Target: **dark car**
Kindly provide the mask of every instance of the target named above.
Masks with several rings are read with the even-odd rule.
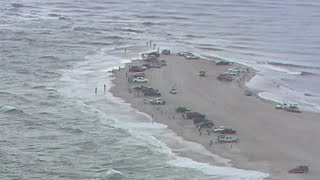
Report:
[[[297,167],[288,171],[290,173],[308,173],[309,169],[308,166],[297,166]]]
[[[225,128],[227,129],[224,129],[218,132],[221,134],[236,134],[236,131],[230,128]]]
[[[185,112],[187,113],[183,114],[183,117],[187,119],[192,119],[197,118],[204,119],[205,117],[206,116],[197,112]]]
[[[185,107],[178,107],[176,110],[177,113],[184,113],[188,111],[191,111]]]
[[[204,119],[203,121],[195,125],[197,126],[197,127],[202,129],[203,128],[211,128],[215,125],[214,124],[211,120]]]

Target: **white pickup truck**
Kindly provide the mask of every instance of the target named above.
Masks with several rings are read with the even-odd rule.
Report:
[[[153,105],[163,105],[167,102],[164,101],[160,98],[156,98],[149,100],[149,103]]]
[[[224,126],[219,126],[213,129],[214,134],[215,133],[217,133],[226,129],[226,127]]]
[[[133,78],[132,82],[143,83],[149,82],[147,81],[149,80],[142,77],[138,77],[134,79]]]

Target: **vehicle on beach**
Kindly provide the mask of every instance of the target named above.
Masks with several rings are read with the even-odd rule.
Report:
[[[161,68],[163,66],[159,63],[152,63],[151,65],[150,63],[150,68]]]
[[[197,127],[198,128],[202,129],[205,128],[211,128],[215,125],[214,124],[211,120],[207,120],[205,121],[204,121],[198,124]]]
[[[216,61],[216,65],[231,65],[232,63],[232,62],[224,60],[219,60],[221,61]]]
[[[286,103],[279,104],[275,106],[276,109],[280,109],[291,112],[296,112],[300,113],[301,111],[298,104],[296,103],[290,103],[284,102]]]
[[[152,88],[148,86],[144,86],[143,85],[139,86],[135,86],[133,89],[137,91],[141,91],[147,89],[152,89]]]
[[[183,113],[191,111],[185,107],[179,107],[177,108],[176,109],[177,114],[178,113]]]
[[[185,58],[191,60],[199,59],[199,57],[194,55],[186,55]]]
[[[170,50],[166,49],[165,49],[163,50],[162,50],[161,54],[164,55],[170,55]]]
[[[177,94],[177,90],[175,88],[171,88],[170,91],[171,94]]]
[[[151,63],[155,63],[158,62],[158,58],[155,56],[149,56],[151,57],[147,57],[143,58],[143,61]]]
[[[221,143],[235,143],[239,142],[239,141],[238,137],[234,136],[226,135],[219,135],[218,138],[218,142]]]
[[[151,87],[145,86],[135,86],[137,87],[132,88],[136,91],[143,94],[145,96],[152,96],[157,97],[161,96],[161,94],[158,89],[155,89]]]
[[[163,66],[164,66],[168,65],[166,64],[166,60],[160,60],[160,64]]]
[[[236,134],[236,130],[234,130],[230,128],[226,128],[222,130],[217,132],[217,133],[222,134]]]
[[[215,133],[217,133],[227,128],[224,126],[220,126],[213,129],[214,134]]]
[[[279,104],[278,104],[274,107],[277,109],[283,109],[283,106]]]
[[[245,93],[246,96],[252,96],[253,95],[252,91],[250,91],[246,90]]]
[[[184,56],[188,53],[186,52],[180,52],[176,55],[180,56]]]
[[[298,108],[300,107],[291,106],[293,107],[289,107],[283,109],[286,111],[293,112],[301,113],[302,111]]]
[[[205,77],[206,75],[206,71],[199,71],[199,76],[201,77]]]
[[[144,96],[148,96],[159,97],[161,96],[161,94],[158,90],[152,89],[148,90],[144,90],[143,93]]]
[[[204,119],[205,117],[206,116],[197,112],[185,112],[182,116],[186,119],[193,119],[195,118]]]
[[[138,73],[133,73],[133,75],[131,76],[136,77],[145,77],[145,73],[141,72],[136,72]]]
[[[144,58],[151,57],[152,56],[159,57],[160,55],[157,51],[153,51],[151,52],[147,52],[142,54],[141,57]]]
[[[199,57],[190,52],[180,52],[179,51],[178,56],[183,56],[187,59],[191,59],[189,60],[194,59],[199,59]]]
[[[130,67],[129,68],[129,72],[141,72],[146,70],[147,68],[143,66],[132,66]]]
[[[146,64],[141,65],[145,67],[148,69],[152,68],[150,67],[152,66],[148,63]]]
[[[237,72],[229,71],[228,72],[224,72],[224,75],[233,76],[237,76],[239,74]]]
[[[167,102],[164,101],[160,98],[156,98],[149,100],[149,103],[153,105],[163,105]]]
[[[204,128],[211,128],[215,125],[214,124],[212,120],[197,118],[194,118],[193,120],[196,127],[201,129]]]
[[[132,82],[140,83],[144,83],[148,82],[148,79],[147,79],[143,77],[138,77],[134,79],[133,78]]]
[[[218,80],[223,81],[232,81],[233,80],[232,76],[230,76],[227,74],[220,74],[217,78]]]
[[[309,169],[309,167],[304,165],[300,166],[296,166],[298,167],[292,169],[287,172],[289,173],[308,173]]]

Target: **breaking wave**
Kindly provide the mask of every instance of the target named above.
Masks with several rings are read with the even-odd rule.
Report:
[[[144,31],[130,28],[121,28],[123,29],[118,29],[118,30],[126,32],[140,33],[143,33]]]
[[[304,68],[315,69],[319,69],[320,71],[320,67],[314,66],[301,65],[288,63],[274,62],[268,62],[266,63],[271,65],[278,66],[287,67],[300,68]]]

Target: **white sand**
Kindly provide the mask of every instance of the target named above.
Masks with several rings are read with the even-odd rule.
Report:
[[[114,95],[121,97],[133,105],[133,107],[154,116],[156,121],[165,124],[179,135],[190,141],[197,142],[201,144],[214,153],[226,158],[231,159],[234,166],[244,169],[250,169],[265,172],[270,174],[269,179],[290,180],[300,179],[313,180],[318,180],[320,176],[320,158],[319,154],[320,146],[320,142],[318,138],[320,137],[320,118],[319,114],[306,112],[300,113],[292,113],[274,109],[274,104],[264,101],[259,98],[252,96],[245,96],[242,87],[244,83],[239,81],[227,82],[220,82],[215,78],[231,66],[216,66],[214,62],[202,60],[187,60],[182,57],[172,56],[162,56],[161,59],[167,60],[167,66],[159,69],[150,69],[146,71],[147,77],[149,81],[148,85],[159,89],[163,99],[167,101],[166,105],[157,110],[158,106],[154,106],[143,103],[143,97],[135,97],[133,93],[128,93],[128,88],[136,86],[138,84],[129,84],[126,77],[127,67],[116,73],[114,82],[115,86],[110,90]],[[215,139],[217,135],[213,134],[209,136],[205,133],[201,136],[191,120],[184,120],[179,114],[175,113],[175,108],[179,106],[186,106],[192,110],[205,114],[208,118],[214,121],[216,125],[223,125],[231,127],[237,130],[240,142],[230,147],[230,144],[217,144],[213,146],[209,146],[210,139]],[[288,174],[288,170],[298,165],[305,165],[309,165],[311,171],[307,174]],[[179,94],[173,95],[168,92],[172,86],[176,86]],[[208,73],[206,77],[199,77],[199,70],[204,70]],[[208,162],[212,161],[195,157],[190,157],[199,161]],[[247,74],[247,80],[254,74]]]

